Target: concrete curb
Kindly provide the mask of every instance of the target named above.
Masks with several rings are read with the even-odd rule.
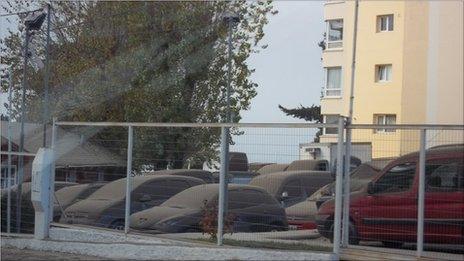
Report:
[[[56,229],[51,233],[52,239],[48,240],[37,240],[29,238],[19,237],[2,237],[1,244],[2,247],[13,247],[21,249],[29,249],[43,251],[51,251],[75,254],[89,255],[103,258],[120,259],[145,260],[334,260],[334,256],[329,253],[317,253],[298,251],[284,251],[242,248],[198,246],[198,244],[190,244],[179,241],[154,238],[139,236],[130,236],[126,237],[120,234],[86,230],[72,229]]]

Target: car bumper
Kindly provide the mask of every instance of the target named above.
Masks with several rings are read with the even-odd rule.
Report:
[[[288,226],[289,230],[307,230],[316,229],[317,227],[317,225],[314,220],[306,220],[308,221],[302,220],[289,220],[288,222]]]

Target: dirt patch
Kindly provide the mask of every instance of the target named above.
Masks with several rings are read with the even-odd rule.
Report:
[[[22,249],[7,247],[1,247],[1,261],[10,260],[27,260],[25,261],[32,260],[72,260],[109,260],[96,257],[83,255],[71,254],[58,252],[44,251],[39,251],[27,249]]]

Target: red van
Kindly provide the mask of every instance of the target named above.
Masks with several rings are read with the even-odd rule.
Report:
[[[417,212],[419,160],[419,153],[415,152],[401,157],[387,165],[365,188],[350,195],[350,244],[357,244],[360,240],[373,241],[381,241],[385,246],[396,247],[400,246],[405,242],[415,242],[417,231]],[[426,179],[424,237],[424,242],[431,243],[464,244],[464,144],[439,146],[431,148],[426,151]],[[321,206],[316,217],[317,228],[320,234],[328,238],[332,238],[335,200],[329,200]]]

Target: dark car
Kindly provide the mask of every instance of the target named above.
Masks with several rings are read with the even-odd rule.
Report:
[[[415,242],[417,235],[417,200],[419,177],[419,153],[415,152],[398,158],[389,164],[370,182],[361,190],[350,194],[350,244],[357,244],[360,240],[373,241],[380,241],[387,246],[398,247],[405,242]],[[424,242],[429,243],[464,244],[464,236],[462,223],[464,219],[464,145],[449,145],[428,149],[426,153],[425,180],[425,209]],[[332,238],[335,200],[326,201],[320,208],[316,218],[318,230],[325,237]]]
[[[58,222],[63,212],[66,208],[80,200],[84,200],[97,190],[107,183],[105,182],[96,182],[98,183],[78,184],[80,185],[69,186],[61,189],[55,192],[54,209],[53,221]]]
[[[277,200],[281,202],[284,207],[288,207],[303,201],[305,200],[316,191],[323,186],[333,181],[331,174],[327,171],[285,171],[283,172],[277,172],[259,176],[251,180],[250,185],[261,187],[263,188],[276,198]]]
[[[22,184],[21,199],[21,232],[26,233],[31,233],[34,231],[35,211],[31,199],[31,182],[25,182]],[[8,188],[2,189],[1,196],[1,230],[6,232],[7,210],[7,198]],[[12,231],[16,232],[15,228],[16,224],[16,198],[18,187],[17,185],[11,187],[11,225]],[[65,182],[55,181],[55,192],[63,188],[77,185],[77,183],[71,182]]]
[[[165,202],[162,205],[133,214],[130,221],[131,227],[138,230],[151,231],[158,231],[172,233],[202,231],[201,222],[205,216],[205,209],[209,209],[213,211],[217,211],[217,207],[219,188],[219,184],[208,184],[194,187],[186,190],[176,195]],[[233,222],[232,228],[234,232],[249,232],[262,231],[287,230],[287,222],[284,210],[277,201],[262,188],[246,185],[231,184],[228,188],[228,216]]]
[[[193,177],[201,179],[207,183],[215,183],[215,179],[212,173],[208,171],[195,169],[175,169],[171,170],[163,170],[155,171],[148,174],[153,175],[175,175]]]
[[[126,181],[126,177],[106,184],[87,198],[72,205],[66,209],[60,220],[61,223],[90,225],[118,229],[123,229],[124,225],[125,209]],[[184,176],[170,175],[151,175],[147,176],[137,176],[132,178],[131,193],[131,206],[130,213],[134,213],[140,211],[159,205],[174,195],[188,188],[206,183],[203,180],[196,178]]]

